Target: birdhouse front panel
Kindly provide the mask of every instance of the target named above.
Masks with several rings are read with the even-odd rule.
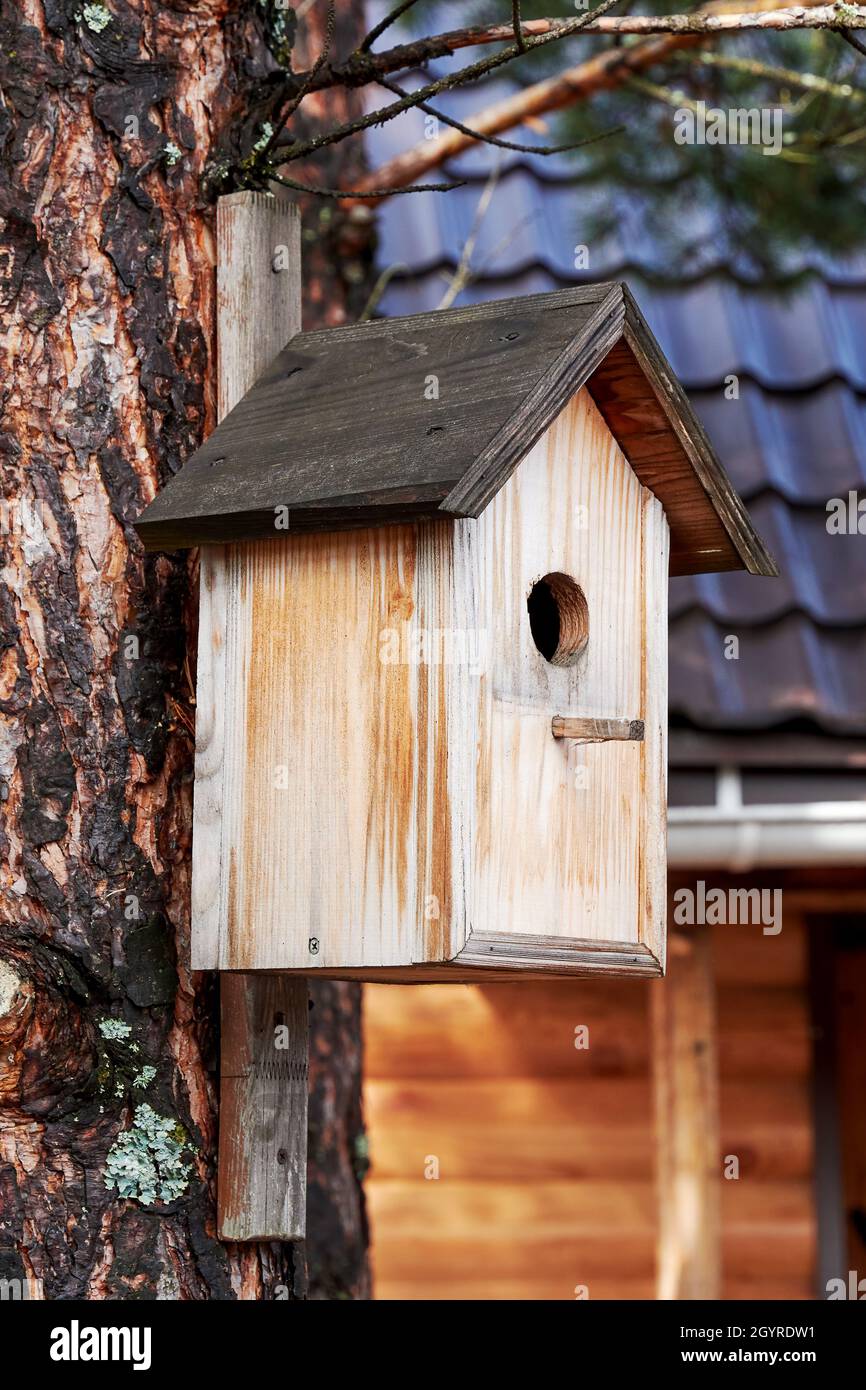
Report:
[[[150,549],[203,543],[193,858],[193,966],[202,969],[290,971],[390,980],[477,979],[486,972],[659,974],[664,966],[667,575],[739,568],[770,575],[776,570],[627,289],[619,284],[596,286],[296,336],[136,524]]]

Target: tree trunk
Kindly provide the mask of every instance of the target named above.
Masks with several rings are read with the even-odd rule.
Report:
[[[188,971],[195,623],[195,555],[143,556],[130,522],[214,425],[214,310],[213,169],[245,152],[272,100],[287,13],[269,0],[109,0],[109,5],[21,0],[0,21],[4,103],[0,110],[0,305],[4,334],[0,437],[4,498],[0,523],[0,894],[0,1277],[25,1279],[33,1298],[231,1299],[303,1296],[304,1250],[290,1246],[223,1247],[214,1237],[217,1003],[215,977]],[[310,1297],[367,1296],[360,1083],[360,1007],[357,986],[314,985],[308,1239]],[[317,206],[309,209],[306,249],[309,324],[353,316],[367,276],[365,228]],[[315,176],[330,185],[357,175],[358,150],[337,146]],[[353,48],[361,32],[362,0],[341,4],[339,49]],[[305,103],[305,123],[345,115],[347,99],[328,93]]]

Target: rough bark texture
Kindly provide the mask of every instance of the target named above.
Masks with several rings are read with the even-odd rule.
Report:
[[[0,1277],[27,1279],[33,1297],[225,1299],[298,1296],[305,1288],[304,1252],[284,1246],[230,1248],[214,1241],[216,979],[187,971],[194,670],[195,556],[144,556],[129,523],[213,426],[214,210],[204,177],[216,154],[241,149],[273,95],[280,14],[255,0],[109,0],[110,8],[71,0],[16,0],[0,17],[3,104],[0,108],[0,312],[2,316],[0,582],[0,1111]],[[359,1179],[364,1150],[360,1100],[360,1006],[356,987],[320,983],[313,1009],[309,1296],[355,1298],[367,1295],[366,1235]],[[366,276],[365,225],[315,207],[306,233],[310,324],[354,315]],[[330,184],[354,176],[357,151],[338,147],[315,173]],[[341,4],[341,49],[358,41],[362,5]],[[342,96],[315,96],[307,121],[346,114]],[[306,16],[296,64],[315,56],[316,10]]]

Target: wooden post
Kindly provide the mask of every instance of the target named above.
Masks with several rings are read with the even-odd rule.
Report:
[[[720,1211],[721,1158],[719,1132],[718,1072],[714,990],[710,943],[707,928],[695,926],[686,933],[671,933],[668,954],[668,976],[651,988],[659,1226],[657,1268],[657,1298],[667,1300],[715,1300],[721,1296]]]
[[[221,977],[221,1095],[218,1184],[218,1234],[225,1241],[298,1240],[305,1235],[306,1196],[308,1035],[308,992],[305,978],[239,972]],[[297,208],[283,197],[256,192],[242,192],[219,199],[217,210],[217,300],[218,414],[220,419],[232,408],[301,325],[300,218]],[[218,573],[224,557],[219,547],[202,548],[202,591],[219,592]]]
[[[221,1097],[219,1137],[218,1216],[220,1238],[229,1241],[299,1240],[305,1236],[308,1093],[308,993],[306,980],[266,974],[224,973],[221,978]]]

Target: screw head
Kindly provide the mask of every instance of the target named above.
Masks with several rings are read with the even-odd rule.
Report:
[[[317,954],[319,950],[319,938],[311,937],[308,943],[308,947],[311,954]]]

